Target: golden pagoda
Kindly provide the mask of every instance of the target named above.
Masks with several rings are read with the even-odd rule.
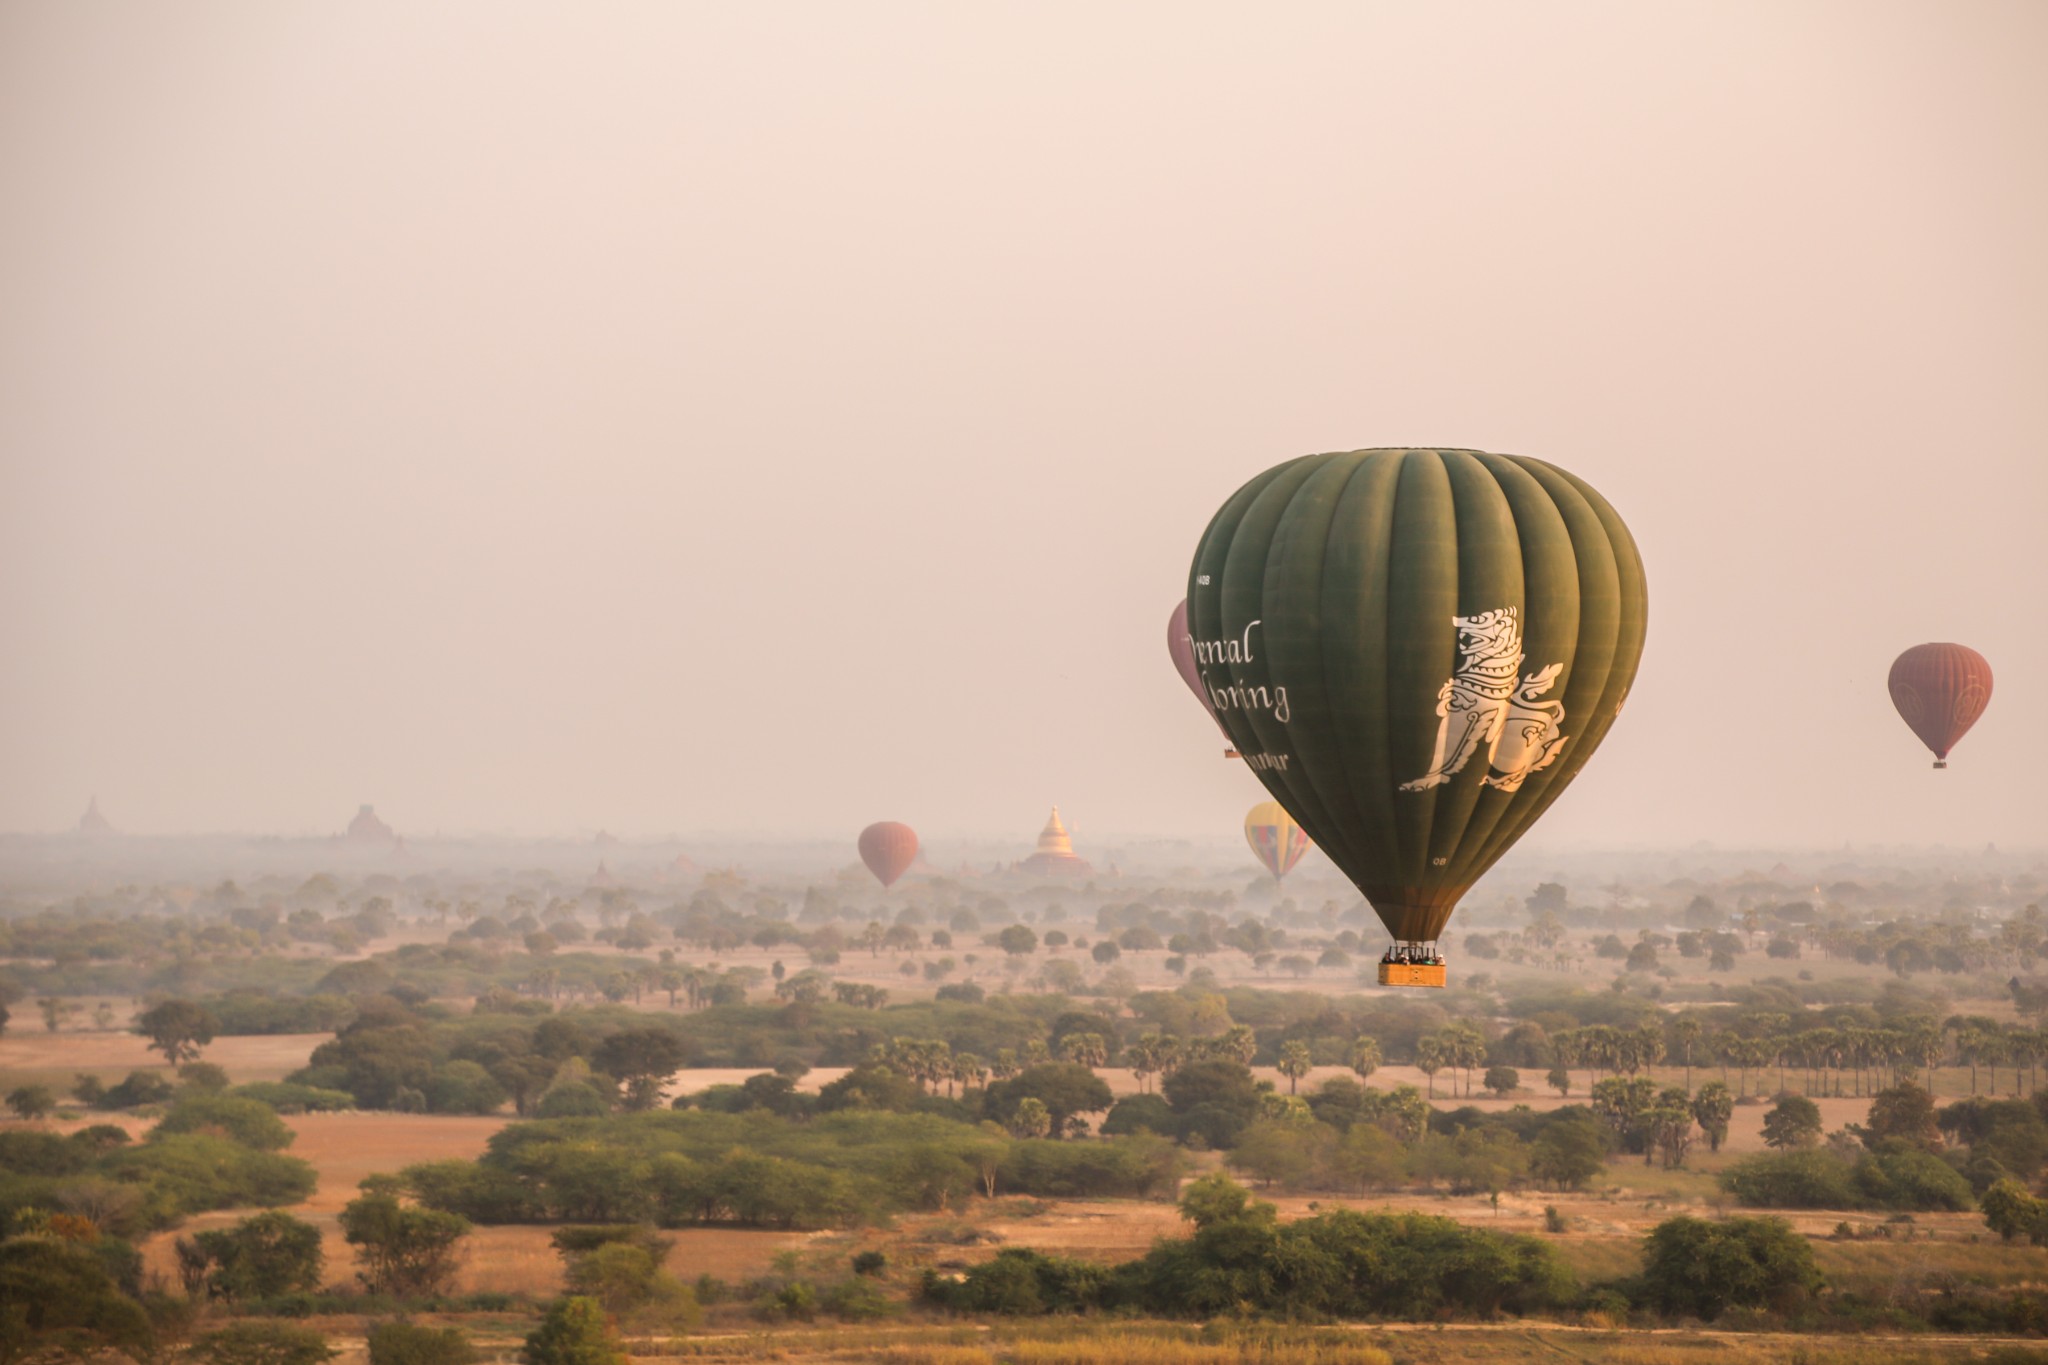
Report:
[[[1074,852],[1070,835],[1061,820],[1059,810],[1055,804],[1044,828],[1038,837],[1036,851],[1019,865],[1019,870],[1029,875],[1072,876],[1091,875],[1094,869]]]

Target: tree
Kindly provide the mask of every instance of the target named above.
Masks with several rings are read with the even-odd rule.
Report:
[[[1038,947],[1038,938],[1035,932],[1023,924],[1014,924],[1003,929],[997,936],[997,945],[1007,954],[1014,956],[1028,955]]]
[[[273,1298],[289,1293],[318,1290],[324,1262],[319,1229],[281,1211],[269,1211],[243,1220],[232,1228],[199,1232],[179,1247],[180,1261],[203,1267],[204,1284],[209,1296],[232,1302]]]
[[[1729,1307],[1766,1307],[1794,1302],[1819,1290],[1824,1284],[1809,1243],[1780,1218],[1734,1217],[1716,1222],[1681,1216],[1662,1223],[1646,1237],[1642,1286],[1653,1303],[1667,1315],[1688,1315],[1711,1321]]]
[[[1370,1035],[1362,1035],[1352,1042],[1347,1055],[1347,1064],[1363,1083],[1379,1068],[1383,1060],[1378,1040]]]
[[[51,1358],[85,1359],[106,1352],[120,1352],[136,1360],[150,1359],[153,1339],[150,1323],[139,1303],[121,1292],[102,1259],[85,1242],[45,1236],[17,1236],[0,1243],[0,1365],[14,1365]]]
[[[338,1218],[347,1241],[358,1250],[359,1276],[368,1292],[418,1298],[442,1292],[451,1282],[458,1263],[458,1243],[471,1231],[469,1221],[455,1214],[405,1206],[396,1198],[395,1181],[389,1177],[373,1177],[363,1182],[364,1196],[346,1205]]]
[[[1425,1035],[1417,1041],[1415,1066],[1427,1077],[1429,1099],[1434,1099],[1434,1076],[1446,1066],[1447,1059],[1443,1043],[1434,1035]]]
[[[193,1001],[175,999],[164,1002],[143,1013],[136,1021],[136,1031],[150,1039],[149,1048],[162,1052],[168,1062],[173,1066],[197,1059],[203,1048],[213,1040],[219,1030],[219,1021],[209,1010]]]
[[[1546,1075],[1545,1083],[1557,1091],[1561,1098],[1569,1095],[1571,1084],[1570,1072],[1562,1065],[1550,1069]]]
[[[1815,1146],[1821,1138],[1823,1128],[1820,1112],[1812,1101],[1802,1096],[1787,1095],[1767,1113],[1763,1122],[1763,1137],[1767,1146],[1780,1149]]]
[[[985,1109],[989,1116],[1007,1126],[1025,1099],[1035,1099],[1048,1112],[1051,1137],[1064,1137],[1071,1131],[1080,1115],[1107,1111],[1115,1101],[1107,1085],[1086,1066],[1070,1062],[1052,1062],[1028,1068],[1012,1080],[993,1083],[985,1089]]]
[[[32,1084],[19,1087],[7,1094],[6,1103],[21,1119],[32,1121],[39,1120],[51,1112],[56,1105],[56,1097],[51,1088],[45,1085]]]
[[[1932,1101],[1925,1090],[1916,1084],[1906,1083],[1880,1090],[1873,1098],[1865,1128],[1865,1143],[1874,1148],[1884,1141],[1896,1139],[1929,1151],[1938,1151],[1942,1144]]]
[[[1117,961],[1123,952],[1114,940],[1105,938],[1095,943],[1090,951],[1092,959],[1100,965],[1107,966]]]
[[[595,1299],[570,1295],[551,1304],[539,1328],[525,1339],[526,1365],[625,1365],[627,1358],[601,1306]]]
[[[1560,1120],[1546,1124],[1531,1146],[1529,1168],[1532,1176],[1561,1190],[1577,1190],[1603,1169],[1605,1157],[1605,1141],[1599,1126],[1591,1120],[1583,1117]]]
[[[1297,1093],[1298,1081],[1312,1069],[1313,1063],[1310,1048],[1306,1042],[1299,1040],[1289,1040],[1281,1045],[1277,1068],[1290,1082],[1289,1095]]]
[[[1671,1026],[1671,1037],[1683,1059],[1685,1070],[1684,1087],[1689,1096],[1692,1090],[1691,1077],[1694,1050],[1702,1035],[1702,1026],[1699,1020],[1689,1017],[1682,1017]]]
[[[1493,1066],[1486,1071],[1482,1082],[1485,1088],[1491,1091],[1498,1097],[1504,1098],[1519,1088],[1521,1084],[1521,1075],[1515,1068],[1504,1066]]]
[[[1018,1102],[1007,1125],[1010,1132],[1017,1137],[1029,1139],[1044,1138],[1053,1132],[1052,1116],[1042,1102],[1035,1097],[1027,1096]]]
[[[1700,1087],[1693,1099],[1691,1110],[1694,1119],[1708,1139],[1711,1152],[1717,1153],[1725,1140],[1735,1105],[1733,1093],[1721,1081],[1710,1081]]]
[[[1660,1157],[1664,1169],[1673,1169],[1682,1166],[1695,1140],[1693,1116],[1684,1102],[1683,1092],[1675,1088],[1667,1092],[1668,1102],[1662,1102],[1645,1116],[1649,1149]]]
[[[2008,1243],[2023,1235],[2035,1245],[2048,1244],[2048,1202],[2030,1194],[2019,1181],[2008,1178],[1995,1182],[1979,1200],[1988,1227]]]
[[[626,1091],[625,1107],[630,1110],[646,1110],[658,1106],[663,1088],[689,1059],[690,1049],[687,1040],[665,1028],[625,1029],[606,1038],[592,1054],[592,1066],[621,1081]]]
[[[1159,1087],[1180,1121],[1184,1137],[1198,1135],[1212,1147],[1233,1147],[1241,1130],[1259,1113],[1260,1091],[1248,1067],[1234,1059],[1211,1057],[1183,1064],[1163,1081]]]

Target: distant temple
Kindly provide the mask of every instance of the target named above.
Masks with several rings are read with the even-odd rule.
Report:
[[[1020,863],[1017,870],[1028,875],[1049,876],[1091,876],[1093,869],[1089,863],[1075,854],[1070,837],[1060,818],[1058,807],[1054,806],[1044,829],[1038,837],[1036,851]]]
[[[616,885],[616,879],[610,872],[605,862],[601,860],[599,865],[591,881],[590,885],[597,887],[611,887]]]
[[[101,813],[98,808],[96,795],[90,798],[88,808],[78,822],[78,832],[87,835],[111,835],[117,832]]]
[[[397,840],[396,832],[376,815],[371,805],[363,804],[350,824],[345,836],[352,842],[362,844],[375,843],[390,844]]]
[[[593,842],[596,847],[616,847],[620,841],[608,831],[601,829],[594,838]]]

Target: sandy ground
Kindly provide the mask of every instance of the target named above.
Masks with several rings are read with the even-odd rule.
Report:
[[[90,1071],[111,1084],[137,1069],[169,1072],[161,1054],[149,1050],[147,1040],[135,1034],[114,1031],[50,1033],[30,1026],[18,1014],[15,1022],[0,1039],[0,1082],[9,1088],[26,1083],[45,1083],[66,1096],[76,1074]],[[304,1066],[312,1050],[333,1035],[323,1033],[222,1037],[205,1047],[202,1060],[223,1067],[234,1082],[272,1081]]]
[[[481,1156],[491,1135],[511,1121],[511,1116],[476,1117],[345,1113],[292,1116],[286,1120],[297,1135],[288,1152],[314,1164],[319,1180],[312,1197],[289,1211],[322,1229],[327,1283],[344,1285],[355,1275],[355,1258],[338,1227],[337,1216],[365,1176],[424,1161]],[[549,1294],[561,1291],[563,1263],[548,1241],[552,1228],[528,1226],[478,1227],[464,1243],[465,1261],[456,1283],[457,1292],[521,1292]],[[733,1229],[680,1233],[667,1265],[689,1280],[705,1273],[729,1280],[765,1271],[776,1252],[803,1239],[787,1233]],[[230,1225],[248,1214],[245,1210],[199,1215],[177,1230],[150,1237],[141,1246],[147,1270],[175,1280],[174,1240],[195,1230]]]

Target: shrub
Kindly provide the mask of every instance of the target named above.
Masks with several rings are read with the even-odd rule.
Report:
[[[1917,1211],[1965,1211],[1974,1206],[1969,1180],[1942,1159],[1916,1147],[1888,1144],[1886,1148],[1860,1159],[1852,1172],[1855,1185],[1871,1203],[1887,1208]]]
[[[354,1109],[354,1097],[346,1091],[288,1082],[254,1082],[233,1087],[228,1094],[262,1103],[281,1115],[321,1112],[334,1112]]]
[[[369,1365],[474,1365],[479,1355],[464,1333],[457,1328],[435,1329],[398,1320],[374,1324],[367,1333]]]
[[[318,1288],[324,1262],[319,1229],[279,1210],[246,1218],[231,1228],[199,1232],[179,1248],[180,1260],[205,1265],[205,1285],[210,1295],[233,1302],[275,1298],[294,1292],[309,1292]]]
[[[627,1358],[601,1306],[593,1299],[571,1296],[552,1303],[538,1329],[526,1338],[524,1355],[528,1365],[625,1365]]]
[[[1170,1105],[1160,1096],[1149,1094],[1127,1096],[1117,1101],[1101,1124],[1099,1132],[1106,1136],[1134,1134],[1143,1131],[1171,1138],[1178,1132],[1179,1123]]]
[[[1788,1306],[1820,1289],[1823,1282],[1809,1243],[1780,1218],[1732,1218],[1716,1222],[1681,1216],[1658,1225],[1645,1240],[1644,1293],[1655,1306],[1668,1315],[1687,1315],[1710,1321],[1730,1307]]]
[[[1764,1208],[1859,1208],[1863,1201],[1851,1180],[1851,1166],[1827,1150],[1804,1149],[1751,1157],[1737,1162],[1720,1175],[1719,1185],[1745,1205]]]
[[[203,1091],[181,1096],[152,1132],[151,1141],[182,1133],[212,1133],[256,1151],[273,1152],[290,1145],[295,1135],[271,1108],[253,1099]]]
[[[846,1321],[868,1321],[888,1316],[895,1311],[895,1305],[871,1280],[857,1276],[840,1282],[826,1291],[821,1302],[825,1311]]]
[[[340,1354],[328,1346],[323,1333],[283,1321],[239,1321],[198,1339],[190,1348],[191,1356],[210,1365],[320,1365]]]

